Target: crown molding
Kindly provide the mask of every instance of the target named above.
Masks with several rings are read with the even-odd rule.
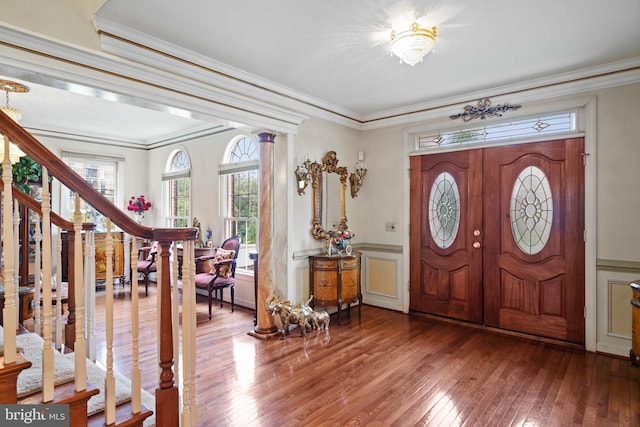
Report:
[[[252,97],[235,93],[192,79],[176,75],[171,72],[110,54],[91,50],[25,31],[9,25],[0,23],[0,54],[0,62],[22,67],[26,70],[42,73],[58,79],[111,91],[132,98],[140,99],[149,103],[147,107],[157,106],[158,108],[175,107],[191,111],[200,118],[230,126],[266,128],[282,132],[297,133],[297,128],[308,116],[287,108],[271,104]]]
[[[399,125],[408,125],[444,117],[458,113],[467,104],[475,104],[479,99],[489,98],[496,102],[504,100],[513,103],[520,103],[541,101],[545,99],[574,95],[599,89],[640,82],[640,57],[632,59],[555,75],[539,79],[534,79],[514,84],[485,89],[456,96],[367,115],[363,120],[362,130],[369,130]]]
[[[208,58],[103,19],[97,19],[96,24],[106,53],[94,51],[20,29],[7,24],[0,24],[0,67],[14,66],[66,82],[76,83],[113,92],[128,99],[131,104],[157,109],[180,108],[190,111],[194,118],[220,123],[224,126],[254,129],[263,129],[296,134],[299,125],[312,116],[359,130],[369,130],[400,125],[404,126],[447,116],[459,111],[464,105],[477,102],[479,98],[503,99],[512,103],[524,103],[632,83],[640,81],[640,57],[627,60],[537,79],[470,92],[456,96],[366,115],[362,115],[295,91]],[[162,142],[146,141],[152,145]]]
[[[95,24],[101,40],[103,50],[114,55],[170,72],[175,75],[201,82],[239,96],[246,96],[252,99],[333,121],[347,126],[358,127],[362,124],[358,113],[291,89],[242,70],[228,65],[171,43],[148,35],[101,17],[95,17]]]

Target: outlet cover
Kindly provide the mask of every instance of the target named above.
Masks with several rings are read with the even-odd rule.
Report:
[[[385,231],[391,232],[395,232],[396,230],[396,222],[386,222],[385,225]]]

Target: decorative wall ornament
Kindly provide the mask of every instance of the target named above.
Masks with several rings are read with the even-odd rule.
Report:
[[[511,105],[507,103],[498,105],[493,107],[491,106],[491,102],[489,98],[479,99],[476,106],[468,105],[464,107],[464,112],[449,117],[453,120],[460,118],[462,118],[465,123],[473,119],[479,118],[483,120],[489,117],[501,117],[504,112],[521,108],[521,105]]]

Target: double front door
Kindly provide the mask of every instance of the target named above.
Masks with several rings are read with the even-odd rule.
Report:
[[[584,197],[583,138],[570,139],[411,157],[410,309],[416,311],[430,313],[500,328],[584,344]]]

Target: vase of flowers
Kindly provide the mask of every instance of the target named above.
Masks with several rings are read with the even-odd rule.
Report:
[[[141,224],[144,218],[145,212],[149,210],[152,205],[146,200],[144,194],[139,196],[132,196],[129,201],[127,208],[127,210],[134,212],[135,217],[137,222]]]
[[[350,256],[351,252],[350,240],[355,237],[355,233],[347,229],[343,229],[345,230],[329,231],[330,239],[330,246],[332,254],[341,254],[345,251]]]

